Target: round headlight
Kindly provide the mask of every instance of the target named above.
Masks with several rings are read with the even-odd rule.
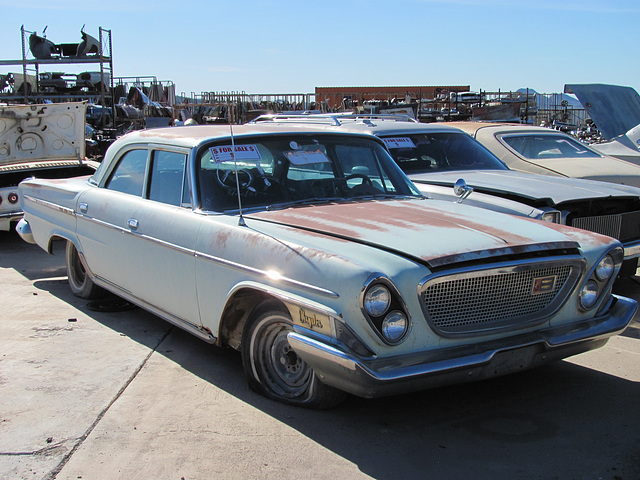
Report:
[[[597,283],[593,280],[589,280],[585,285],[580,293],[580,301],[582,305],[585,309],[589,309],[594,306],[598,298],[598,287]]]
[[[408,327],[408,323],[406,315],[402,312],[398,310],[394,310],[386,316],[382,323],[382,333],[387,340],[391,342],[395,342],[401,339],[405,334]]]
[[[599,281],[603,281],[609,279],[613,273],[615,266],[614,260],[610,255],[606,255],[599,263],[595,270],[595,274]]]
[[[383,315],[389,307],[391,302],[391,295],[389,289],[383,285],[377,284],[369,288],[364,297],[364,306],[369,315],[376,317]]]

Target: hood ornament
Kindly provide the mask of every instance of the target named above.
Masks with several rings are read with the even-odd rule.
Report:
[[[468,186],[467,185],[464,179],[460,178],[455,182],[454,187],[454,194],[459,197],[457,203],[461,203],[473,192],[473,188]]]

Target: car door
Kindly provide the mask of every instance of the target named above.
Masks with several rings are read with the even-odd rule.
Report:
[[[88,265],[92,272],[120,292],[160,314],[193,324],[200,324],[196,298],[194,245],[201,218],[192,211],[188,184],[185,174],[188,151],[157,147],[153,148],[133,148],[122,153],[114,169],[103,186],[92,189],[79,199],[79,208],[90,221],[78,221],[78,234]]]

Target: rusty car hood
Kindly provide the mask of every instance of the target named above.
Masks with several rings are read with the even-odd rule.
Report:
[[[453,263],[477,260],[488,257],[562,248],[579,248],[581,236],[577,230],[490,211],[465,205],[434,200],[398,200],[394,201],[372,201],[287,208],[282,210],[254,213],[247,215],[246,219],[256,219],[296,228],[316,234],[320,233],[372,246],[423,261],[433,267]],[[614,241],[602,236],[600,240],[604,243]]]
[[[86,102],[67,102],[56,104],[18,105],[0,106],[0,166],[31,163],[37,161],[83,160],[85,156],[85,122]]]

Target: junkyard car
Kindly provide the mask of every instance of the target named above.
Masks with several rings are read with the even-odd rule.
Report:
[[[93,297],[103,287],[216,345],[239,349],[249,386],[265,395],[292,404],[320,408],[337,404],[346,392],[367,398],[514,372],[596,348],[626,328],[636,309],[636,301],[611,294],[611,286],[623,258],[622,245],[615,239],[568,227],[506,215],[461,204],[425,199],[397,166],[380,140],[370,135],[323,131],[311,126],[248,125],[230,126],[175,127],[140,131],[121,137],[110,147],[98,171],[90,178],[55,181],[34,179],[21,182],[20,189],[25,215],[17,227],[22,237],[51,252],[54,240],[64,239],[70,289],[81,298]]]
[[[491,151],[511,169],[525,172],[596,180],[640,187],[640,166],[612,157],[600,153],[565,133],[547,128],[529,125],[474,122],[451,122],[452,125],[470,134]]]
[[[61,104],[0,106],[0,230],[9,231],[22,216],[18,192],[18,184],[26,178],[37,176],[50,179],[89,175],[95,171],[99,163],[85,159],[85,104],[81,102],[71,102]]]
[[[518,172],[510,169],[479,143],[451,124],[419,123],[407,117],[392,115],[297,115],[277,114],[258,117],[254,122],[278,122],[287,124],[302,123],[326,124],[326,128],[372,134],[383,139],[394,160],[425,195],[439,200],[462,201],[467,204],[511,214],[569,225],[613,237],[623,242],[625,254],[623,272],[624,276],[635,275],[640,254],[640,188],[612,183]]]

